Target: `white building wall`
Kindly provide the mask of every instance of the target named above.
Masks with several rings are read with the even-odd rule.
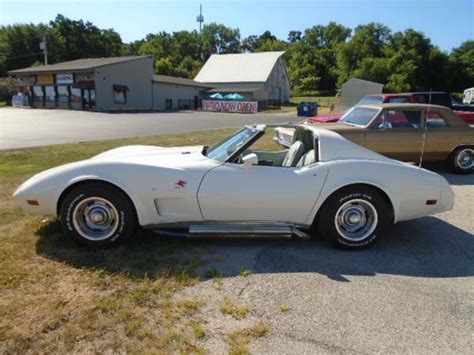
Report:
[[[271,100],[281,100],[281,102],[288,102],[290,97],[291,92],[291,88],[286,68],[282,58],[279,58],[274,67],[266,83],[266,90],[268,94],[268,98]]]
[[[172,109],[178,109],[179,100],[191,100],[193,105],[196,96],[201,100],[201,92],[205,90],[204,88],[182,85],[163,83],[157,82],[153,82],[153,109],[158,110],[166,110],[166,100],[171,98],[172,102]]]

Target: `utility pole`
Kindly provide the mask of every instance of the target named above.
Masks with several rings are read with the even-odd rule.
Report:
[[[202,5],[200,5],[200,13],[197,17],[196,21],[199,22],[199,33],[201,33],[202,29],[202,23],[204,22],[204,18],[202,14]]]
[[[48,60],[47,43],[47,39],[46,35],[43,35],[42,40],[39,45],[41,51],[42,49],[44,56],[44,64],[47,65],[48,65]]]

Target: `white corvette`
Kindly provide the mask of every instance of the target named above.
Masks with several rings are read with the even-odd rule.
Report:
[[[166,148],[151,146],[126,146],[105,152],[90,159],[57,167],[35,175],[20,186],[14,194],[19,205],[30,213],[59,216],[65,233],[80,243],[90,245],[111,245],[133,236],[138,226],[157,229],[162,233],[192,237],[205,236],[273,236],[307,238],[314,234],[344,247],[358,248],[370,245],[383,235],[389,224],[450,210],[453,205],[454,194],[446,180],[435,173],[387,158],[348,141],[336,133],[307,125],[294,125],[295,131],[291,147],[285,151],[258,150],[258,142],[270,134],[267,125],[246,126],[221,142],[209,147]]]

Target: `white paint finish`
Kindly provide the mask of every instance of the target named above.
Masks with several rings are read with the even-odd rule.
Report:
[[[209,58],[195,78],[195,81],[206,83],[227,83],[250,82],[266,82],[270,75],[277,61],[285,52],[261,52],[259,53],[220,54],[214,54]]]
[[[27,211],[38,214],[55,215],[59,196],[69,186],[82,180],[101,180],[109,182],[124,190],[135,204],[141,226],[175,222],[202,221],[201,209],[206,220],[261,221],[281,221],[294,223],[311,224],[319,208],[331,194],[341,187],[357,183],[364,183],[378,187],[387,194],[394,207],[395,221],[402,221],[452,209],[454,196],[449,184],[437,174],[386,158],[354,144],[333,132],[304,126],[318,135],[319,149],[323,158],[321,162],[302,168],[292,168],[257,166],[246,169],[237,164],[225,164],[209,159],[201,154],[202,147],[165,148],[146,146],[131,146],[114,149],[87,160],[57,167],[38,174],[21,185],[15,193],[19,205]],[[26,205],[26,199],[34,199],[40,202],[39,206]],[[440,201],[434,206],[425,205],[430,198]],[[178,187],[180,180],[185,182]]]
[[[305,223],[308,213],[312,208],[317,198],[325,180],[327,172],[326,166],[316,165],[300,168],[292,168],[261,166],[253,166],[247,170],[238,164],[227,163],[210,171],[203,180],[198,196],[203,215],[205,220],[250,221],[273,221],[278,222]]]

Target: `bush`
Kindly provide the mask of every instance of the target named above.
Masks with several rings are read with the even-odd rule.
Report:
[[[19,84],[17,80],[12,78],[0,78],[0,101],[7,101],[5,102],[11,103],[12,96],[18,93],[19,89]]]

